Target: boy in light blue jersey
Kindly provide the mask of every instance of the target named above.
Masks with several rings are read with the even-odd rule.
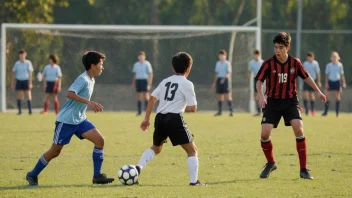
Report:
[[[253,58],[249,63],[248,71],[249,69],[248,75],[250,80],[254,79],[253,80],[254,84],[253,83],[254,89],[254,98],[256,102],[257,108],[257,114],[255,114],[255,116],[259,116],[261,113],[261,109],[258,102],[259,102],[259,99],[257,90],[256,86],[257,80],[255,79],[254,78],[257,74],[260,69],[261,66],[264,61],[262,60],[260,50],[255,50],[253,56]],[[253,74],[254,77],[252,78],[251,78]]]
[[[42,114],[47,114],[50,104],[50,97],[54,97],[55,106],[54,104],[55,109],[55,113],[58,114],[59,110],[59,101],[57,95],[61,90],[61,82],[62,74],[60,66],[56,64],[58,64],[58,58],[56,55],[52,54],[50,55],[49,56],[49,64],[45,66],[42,74],[43,76],[43,80],[44,90],[46,94],[45,95],[44,112],[43,110]]]
[[[26,59],[27,53],[25,49],[21,49],[19,52],[19,61],[17,61],[14,65],[12,70],[11,89],[17,91],[17,99],[18,115],[22,115],[22,101],[24,93],[26,94],[27,100],[28,109],[30,116],[32,113],[32,99],[31,90],[33,86],[32,85],[32,79],[33,67],[31,61]],[[16,85],[15,82],[15,78],[16,80]]]
[[[89,100],[93,92],[95,81],[94,77],[101,75],[103,69],[103,62],[106,58],[104,54],[93,51],[89,51],[81,58],[86,71],[79,76],[73,83],[69,89],[67,95],[67,99],[57,117],[56,122],[56,126],[54,132],[53,144],[49,150],[41,156],[33,170],[27,173],[26,178],[30,186],[34,186],[38,185],[38,176],[42,170],[46,167],[51,160],[59,155],[64,145],[68,144],[72,136],[75,135],[81,139],[86,139],[90,141],[94,144],[93,154],[92,154],[94,169],[93,180],[93,184],[105,184],[110,183],[115,180],[112,178],[107,178],[107,176],[101,172],[102,165],[104,157],[104,139],[99,131],[87,118],[85,113],[88,105],[94,112],[99,112],[103,111],[103,105]]]
[[[222,114],[222,104],[225,98],[225,94],[228,101],[228,105],[230,113],[231,114],[228,115],[233,116],[232,103],[232,93],[229,89],[229,82],[228,78],[230,77],[232,71],[231,64],[230,62],[226,60],[226,58],[227,54],[225,50],[220,50],[219,55],[219,60],[216,64],[215,69],[215,75],[212,87],[216,88],[216,92],[218,97],[218,112],[214,115],[217,116],[221,116]]]
[[[338,53],[339,52],[332,52],[331,55],[331,62],[326,65],[325,76],[325,86],[327,93],[327,97],[328,101],[325,104],[325,108],[324,112],[321,116],[326,116],[328,112],[329,106],[329,99],[332,93],[335,97],[336,101],[335,112],[336,110],[336,117],[340,116],[339,115],[339,109],[341,97],[342,88],[344,89],[346,88],[346,84],[343,67],[342,63],[340,61],[340,57]]]
[[[306,59],[307,59],[303,64],[303,65],[306,69],[308,73],[318,86],[318,87],[322,87],[321,86],[320,69],[319,64],[315,59],[314,61],[314,53],[312,52],[308,52],[306,55]],[[311,113],[313,117],[315,114],[315,93],[314,89],[310,87],[307,83],[304,83],[303,89],[304,93],[303,91],[304,100],[303,101],[305,110],[305,114],[308,115],[309,111],[308,106],[308,101],[310,100]]]
[[[132,82],[132,87],[136,89],[137,95],[137,106],[138,112],[137,110],[137,115],[141,115],[142,111],[142,100],[144,96],[145,106],[146,109],[150,96],[150,95],[149,91],[151,87],[153,79],[153,71],[150,62],[146,60],[146,55],[144,51],[140,51],[138,55],[138,61],[134,64],[132,72],[134,73],[133,79]]]

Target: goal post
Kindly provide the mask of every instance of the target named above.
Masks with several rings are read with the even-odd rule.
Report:
[[[12,67],[7,60],[7,52],[9,51],[7,45],[9,38],[17,41],[15,37],[23,32],[30,31],[33,39],[46,40],[47,36],[54,37],[58,37],[68,43],[77,43],[77,39],[85,40],[85,42],[89,42],[89,39],[99,39],[104,40],[101,45],[96,50],[102,49],[103,52],[111,51],[114,47],[107,46],[114,42],[128,41],[130,45],[136,45],[140,44],[140,50],[148,47],[141,44],[135,40],[166,40],[171,43],[171,39],[190,44],[183,49],[192,55],[192,51],[187,51],[195,48],[191,43],[205,44],[200,46],[206,46],[210,49],[214,46],[216,52],[219,50],[216,42],[218,38],[216,34],[231,34],[232,32],[243,33],[241,38],[236,39],[236,43],[241,41],[241,45],[236,46],[239,52],[246,43],[254,41],[254,44],[244,49],[232,63],[234,73],[238,69],[235,61],[239,61],[242,52],[246,56],[245,60],[241,60],[241,74],[237,75],[247,79],[251,84],[245,72],[245,78],[242,73],[249,70],[243,68],[255,49],[260,49],[260,37],[261,31],[259,27],[247,26],[171,26],[149,25],[76,25],[54,24],[20,24],[4,23],[1,27],[1,46],[0,95],[0,111],[5,113],[8,106],[6,93],[8,89],[6,79],[8,71],[8,67]],[[82,51],[84,47],[80,48],[72,44],[72,46],[60,46],[66,50],[72,50],[71,55]],[[216,54],[203,51],[195,56],[199,57],[204,56],[204,59],[211,55],[216,57]],[[169,47],[162,50],[169,50],[167,54],[180,50],[180,47],[173,49]],[[252,91],[248,98],[253,99],[253,85],[247,87]],[[253,101],[248,101],[250,111],[254,110]],[[199,77],[196,78],[202,78],[201,74],[196,74],[191,74]],[[9,34],[8,31],[17,31],[13,33]],[[138,51],[131,56],[134,58]],[[77,51],[70,48],[77,47]],[[132,63],[128,62],[123,64],[129,65]],[[228,46],[223,46],[224,49],[228,49]],[[33,73],[33,81],[35,78],[35,73]],[[247,37],[252,38],[249,42]],[[236,92],[233,94],[236,99]],[[216,65],[212,61],[211,65]],[[221,41],[223,44],[227,41]],[[170,43],[166,46],[172,46]],[[111,79],[109,83],[114,82]],[[119,51],[123,52],[124,48]],[[210,83],[213,80],[209,79]],[[249,109],[247,107],[242,109]],[[42,46],[36,46],[39,48]],[[251,35],[246,35],[248,33]]]

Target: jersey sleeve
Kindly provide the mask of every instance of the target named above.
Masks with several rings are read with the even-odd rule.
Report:
[[[73,83],[68,90],[68,91],[75,92],[73,93],[77,94],[81,91],[83,91],[81,90],[89,84],[85,81],[85,79],[81,77],[78,77]]]
[[[133,67],[132,72],[135,73],[136,73],[136,64],[134,64]]]
[[[329,64],[327,64],[325,70],[325,74],[329,74],[330,73],[329,68]]]
[[[227,73],[231,73],[232,71],[231,63],[229,61],[227,64]]]
[[[57,77],[61,78],[62,76],[62,72],[60,67],[58,65],[57,73]]]
[[[17,64],[15,63],[12,69],[12,72],[16,72],[17,70]]]
[[[45,78],[46,77],[47,71],[46,72],[47,68],[46,66],[45,66],[42,72],[42,74]]]
[[[344,73],[343,65],[341,64],[340,70],[340,74],[343,75]]]
[[[316,73],[320,73],[320,67],[318,62],[316,62]]]
[[[215,71],[214,69],[215,73],[217,73],[218,75],[219,70],[219,66],[217,62],[216,64],[215,67]]]
[[[306,79],[310,76],[309,75],[306,69],[298,59],[297,61],[298,67],[297,71],[298,73],[297,75],[303,79]]]
[[[256,80],[260,80],[260,81],[264,82],[265,80],[268,76],[270,72],[269,69],[269,62],[265,61],[260,68],[256,76],[255,77]]]
[[[33,72],[34,71],[31,61],[28,61],[28,70],[29,72]]]
[[[252,69],[251,64],[252,66],[251,62],[251,60],[248,64],[248,71],[252,71]]]
[[[190,82],[190,83],[186,85],[183,89],[184,89],[184,93],[186,100],[187,106],[192,106],[197,105],[196,95],[195,93],[194,86],[192,82]]]
[[[160,90],[161,82],[156,89],[152,92],[151,96],[152,96],[156,98],[157,98],[158,101],[160,97],[159,98],[160,94]]]
[[[149,74],[153,72],[152,67],[149,61],[147,64],[147,73]]]

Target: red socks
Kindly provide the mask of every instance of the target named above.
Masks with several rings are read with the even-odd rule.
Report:
[[[265,142],[261,141],[261,146],[266,158],[268,163],[274,163],[275,161],[274,162],[273,149],[273,145],[270,139],[269,142]]]
[[[44,112],[48,112],[48,109],[50,105],[50,101],[45,101],[44,108]]]
[[[55,111],[57,115],[59,111],[59,101],[57,100],[55,100]]]
[[[301,169],[305,169],[306,168],[307,160],[307,149],[306,142],[305,138],[301,139],[296,139],[296,146],[299,158],[300,163],[300,167]]]

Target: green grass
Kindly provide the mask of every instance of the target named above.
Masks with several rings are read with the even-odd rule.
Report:
[[[265,160],[261,150],[259,141],[260,129],[260,118],[245,114],[237,114],[232,118],[226,116],[215,118],[209,113],[187,114],[185,118],[194,137],[199,150],[200,171],[199,176],[202,181],[208,182],[209,186],[205,187],[188,187],[189,180],[185,153],[180,147],[173,147],[168,142],[160,155],[153,159],[142,172],[139,186],[123,186],[117,180],[112,184],[102,186],[91,184],[92,174],[91,154],[93,146],[90,142],[73,137],[70,144],[65,147],[60,156],[52,161],[39,177],[40,187],[26,187],[27,183],[24,178],[26,173],[34,166],[41,154],[49,148],[52,141],[55,116],[51,114],[45,116],[35,115],[31,116],[23,115],[19,117],[14,114],[0,114],[0,197],[152,197],[352,197],[352,134],[351,127],[352,115],[343,114],[337,119],[332,115],[326,118],[316,117],[304,117],[305,131],[308,143],[308,165],[315,180],[311,181],[299,179],[299,168],[294,136],[291,129],[282,125],[277,129],[273,131],[272,138],[274,146],[275,158],[279,166],[277,171],[273,172],[269,179],[263,180],[258,178]],[[108,113],[94,114],[90,113],[88,117],[100,130],[105,138],[105,156],[103,171],[109,175],[116,177],[118,168],[125,164],[135,164],[145,149],[152,145],[152,128],[149,132],[143,133],[138,129],[142,118],[136,116],[132,113]]]

